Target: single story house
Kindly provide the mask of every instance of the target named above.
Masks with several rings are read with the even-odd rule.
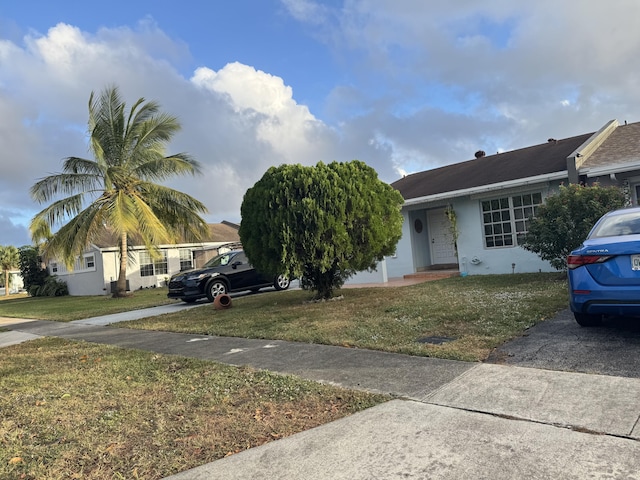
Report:
[[[431,270],[449,269],[467,275],[554,271],[550,264],[520,247],[519,243],[527,231],[529,218],[548,196],[556,192],[561,184],[574,183],[617,185],[626,191],[629,204],[637,205],[640,198],[640,123],[622,124],[613,119],[595,133],[588,133],[560,140],[550,138],[546,143],[488,156],[478,150],[475,159],[405,176],[392,184],[404,197],[402,235],[394,256],[385,258],[374,272],[360,272],[346,283],[378,283]],[[198,244],[160,245],[161,259],[154,262],[143,246],[135,246],[127,275],[130,290],[160,286],[174,273],[201,265],[226,244],[239,242],[238,225],[224,222],[210,226],[211,237]],[[54,261],[48,263],[49,272],[66,281],[71,295],[94,295],[111,293],[117,279],[119,254],[115,238],[91,246],[77,262],[72,272],[67,271],[62,263]]]
[[[617,185],[624,188],[630,204],[637,204],[640,197],[640,123],[620,124],[613,119],[596,132],[559,140],[551,139],[542,144],[494,155],[477,152],[475,159],[406,176],[391,184],[406,199],[402,209],[404,220],[402,237],[397,246],[396,255],[385,259],[376,272],[359,274],[351,281],[385,281],[389,278],[400,277],[436,269],[456,269],[461,275],[496,274],[523,272],[554,271],[548,262],[542,260],[535,254],[518,246],[527,230],[529,216],[535,213],[537,207],[562,184],[582,182],[586,184]]]
[[[12,294],[18,293],[25,288],[24,287],[23,278],[19,269],[10,269],[9,272],[9,286],[8,284],[9,293]],[[8,286],[3,286],[0,290],[0,295],[5,295],[5,289]],[[3,282],[5,277],[3,272],[0,269],[0,275]]]
[[[144,245],[131,245],[129,263],[127,269],[127,290],[135,290],[143,288],[153,288],[165,285],[170,276],[181,271],[202,266],[207,260],[220,251],[222,253],[227,245],[239,243],[238,224],[224,221],[221,223],[209,225],[209,235],[200,243],[185,243],[173,245],[159,245],[160,258],[154,260]],[[88,249],[76,262],[73,270],[67,270],[63,262],[52,260],[48,261],[47,266],[49,273],[56,276],[67,283],[70,295],[93,295],[110,294],[114,291],[119,269],[119,250],[116,237],[105,231],[105,235]]]

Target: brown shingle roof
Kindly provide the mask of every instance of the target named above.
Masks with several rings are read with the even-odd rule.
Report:
[[[232,224],[229,222],[223,221],[222,223],[214,224],[209,224],[209,228],[210,236],[206,241],[213,242],[236,242],[241,240],[238,233],[239,226]]]
[[[209,235],[201,241],[205,243],[218,242],[238,242],[240,239],[238,233],[239,226],[230,222],[224,221],[222,223],[208,224],[209,228]],[[108,248],[118,245],[118,237],[106,228],[98,240],[93,243],[100,248]],[[138,240],[140,239],[131,238],[129,241],[131,246],[138,246],[143,244]]]
[[[580,168],[590,168],[629,163],[634,163],[640,161],[640,122],[626,125],[619,125],[611,134],[584,163]]]
[[[409,175],[391,184],[395,188],[401,193],[405,200],[461,190],[542,175],[567,171],[567,157],[593,134],[589,133],[561,140],[554,140],[543,144],[503,153],[482,157],[477,159],[429,170]]]

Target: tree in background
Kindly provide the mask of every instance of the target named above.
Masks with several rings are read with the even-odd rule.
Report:
[[[36,241],[54,232],[44,245],[43,253],[45,257],[62,259],[70,269],[77,257],[107,229],[119,237],[120,259],[116,296],[126,296],[126,276],[128,244],[132,236],[143,243],[153,256],[157,253],[157,244],[176,242],[178,238],[194,242],[207,232],[207,224],[198,214],[206,212],[205,205],[188,195],[155,183],[177,175],[199,173],[199,163],[184,153],[166,156],[165,146],[181,127],[175,117],[159,112],[159,104],[140,98],[128,112],[117,88],[113,86],[104,90],[97,99],[92,91],[89,101],[89,124],[90,148],[96,160],[71,157],[64,159],[63,172],[40,179],[31,189],[31,196],[40,203],[54,201],[34,217],[31,226],[32,235]],[[60,226],[56,232],[54,226]]]
[[[38,248],[31,246],[24,246],[19,249],[19,266],[23,280],[25,289],[30,295],[34,296],[35,287],[41,287],[45,284],[46,280],[49,275],[46,268],[44,266]]]
[[[19,264],[19,258],[18,249],[14,246],[0,246],[0,269],[4,274],[4,278],[5,296],[9,296],[10,276],[9,277],[10,270],[17,268]]]
[[[68,288],[66,282],[58,279],[55,275],[51,277],[43,264],[42,258],[39,253],[39,248],[31,246],[23,246],[18,250],[19,254],[19,267],[23,278],[24,286],[30,296],[34,297],[43,296],[59,296],[68,295]]]
[[[559,270],[567,270],[566,260],[571,251],[579,247],[586,238],[589,232],[599,218],[607,212],[623,207],[625,203],[624,193],[617,187],[585,186],[571,184],[567,186],[561,186],[558,193],[548,197],[543,205],[539,206],[536,215],[530,221],[525,241],[521,246],[527,250],[537,253],[543,260],[547,260],[555,268]]]
[[[303,287],[316,291],[316,298],[327,299],[351,276],[359,271],[374,269],[384,256],[393,254],[401,233],[403,219],[400,210],[403,200],[399,192],[378,179],[376,171],[359,160],[325,165],[321,162],[314,167],[298,165],[284,165],[270,168],[256,184],[246,192],[241,208],[242,219],[239,234],[247,256],[258,270],[274,275],[282,273],[301,279]]]

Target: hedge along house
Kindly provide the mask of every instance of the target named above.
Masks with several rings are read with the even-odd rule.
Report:
[[[136,245],[133,238],[129,251],[129,262],[127,268],[127,290],[133,290],[163,286],[172,274],[199,266],[215,252],[239,241],[238,225],[225,221],[217,224],[209,224],[209,235],[200,243],[182,243],[171,245],[158,245],[160,257],[154,260],[144,245]],[[73,269],[67,270],[63,262],[52,260],[48,261],[47,266],[49,273],[56,276],[67,283],[70,295],[106,295],[112,293],[118,276],[120,255],[116,236],[105,231],[101,239],[89,247],[81,257],[77,259]]]
[[[640,196],[640,123],[620,125],[613,119],[597,132],[560,140],[550,139],[546,143],[508,152],[487,156],[482,152],[476,153],[476,159],[406,176],[392,184],[403,195],[405,202],[402,211],[404,217],[403,234],[394,257],[387,258],[384,267],[388,277],[399,277],[442,268],[457,269],[462,275],[493,274],[525,272],[554,271],[550,264],[519,246],[528,226],[528,219],[540,204],[562,184],[570,182],[599,183],[603,185],[618,185],[627,189],[630,203],[637,203]]]

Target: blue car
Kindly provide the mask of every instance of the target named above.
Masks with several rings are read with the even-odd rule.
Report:
[[[599,219],[582,245],[567,257],[570,301],[570,307],[578,324],[582,326],[595,326],[601,323],[603,316],[640,316],[640,207],[634,207],[609,212]]]

